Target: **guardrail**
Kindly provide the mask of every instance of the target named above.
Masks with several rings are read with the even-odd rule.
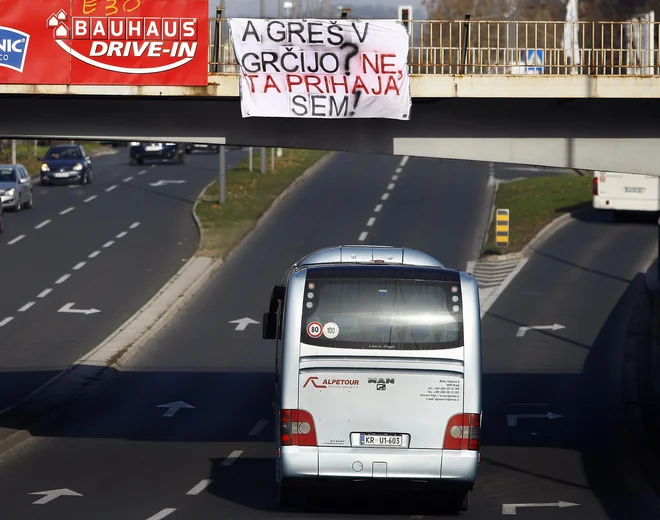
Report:
[[[409,64],[411,74],[519,75],[526,74],[563,75],[578,74],[601,75],[631,75],[654,76],[660,74],[660,33],[657,22],[625,22],[583,21],[572,24],[562,21],[489,21],[485,20],[451,21],[413,20],[409,22],[410,42]],[[210,19],[209,73],[237,74],[238,67],[231,44],[227,19]]]

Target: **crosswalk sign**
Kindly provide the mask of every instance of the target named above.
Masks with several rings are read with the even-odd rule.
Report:
[[[544,59],[544,51],[541,49],[526,49],[526,59],[525,64],[526,68],[526,72],[535,73],[540,73],[543,71]]]

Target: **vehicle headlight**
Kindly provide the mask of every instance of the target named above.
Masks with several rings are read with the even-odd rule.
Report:
[[[15,196],[14,195],[16,190],[13,188],[9,188],[11,189],[6,190],[4,194],[5,195],[11,197]]]
[[[73,168],[73,170],[78,171],[82,170],[83,168],[83,164],[81,163],[77,163]]]
[[[50,169],[48,165],[44,163],[44,164],[41,165],[41,170],[42,172],[46,172],[50,171]]]
[[[177,143],[165,143],[166,146],[176,146]]]
[[[140,144],[140,142],[133,141],[129,144],[132,146],[139,146]]]

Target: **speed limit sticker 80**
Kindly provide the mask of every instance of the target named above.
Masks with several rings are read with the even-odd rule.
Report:
[[[319,338],[323,333],[323,326],[318,322],[311,322],[307,327],[307,333],[310,337],[315,338]]]

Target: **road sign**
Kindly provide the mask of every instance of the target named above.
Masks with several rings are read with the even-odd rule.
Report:
[[[509,209],[497,209],[496,214],[496,245],[500,247],[505,247],[509,245]]]
[[[527,49],[526,52],[525,70],[529,73],[542,73],[543,69],[544,61],[544,51],[541,49]]]

